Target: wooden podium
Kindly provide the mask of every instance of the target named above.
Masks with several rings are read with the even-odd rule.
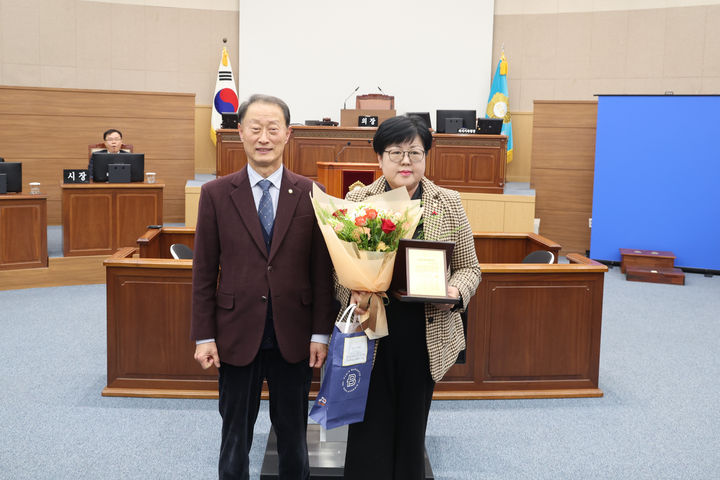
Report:
[[[88,184],[62,184],[62,205],[63,251],[65,256],[110,255],[122,247],[134,246],[138,237],[147,230],[148,225],[161,225],[163,220],[163,184],[131,183],[92,183]]]
[[[217,371],[214,366],[204,371],[193,358],[195,346],[189,335],[190,329],[192,286],[192,260],[172,260],[169,249],[171,243],[183,243],[191,247],[194,245],[194,228],[164,228],[146,231],[138,241],[138,247],[123,247],[105,261],[107,292],[107,384],[102,392],[103,396],[179,397],[217,397]],[[132,257],[139,252],[139,258]]]
[[[0,199],[0,270],[35,268],[48,267],[47,236],[47,195],[1,194]]]
[[[377,163],[321,162],[317,163],[318,182],[326,187],[326,193],[337,198],[344,198],[350,188],[356,182],[361,182],[365,187],[381,176],[382,172]]]
[[[396,110],[392,109],[341,109],[341,121],[340,123],[341,127],[358,127],[363,126],[372,127],[376,127],[386,119],[396,116]],[[378,125],[359,125],[358,119],[362,116],[371,116],[378,117]]]

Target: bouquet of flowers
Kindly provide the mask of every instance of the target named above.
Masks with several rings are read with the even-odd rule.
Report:
[[[351,290],[371,292],[365,301],[369,304],[368,313],[358,317],[369,339],[379,338],[388,334],[383,299],[392,279],[395,258],[400,238],[411,238],[422,216],[421,200],[410,200],[407,189],[400,188],[367,198],[361,203],[344,200],[329,196],[314,184],[312,198],[315,214],[322,232],[340,284]]]

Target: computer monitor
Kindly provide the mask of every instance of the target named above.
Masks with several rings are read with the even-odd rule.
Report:
[[[222,112],[221,115],[222,120],[221,121],[221,129],[238,129],[238,121],[239,117],[237,112]]]
[[[116,154],[108,153],[99,153],[97,152],[92,154],[91,161],[93,166],[92,170],[93,182],[108,182],[108,165],[116,163],[131,165],[131,182],[142,182],[144,179],[144,154],[138,153],[120,153]]]
[[[428,128],[432,128],[431,120],[429,112],[408,112],[407,111],[406,116],[410,117],[411,116],[419,117],[420,118],[427,124]]]
[[[472,129],[474,132],[476,128],[476,110],[436,110],[436,131],[439,133],[457,133],[458,129],[461,128]]]
[[[476,133],[486,135],[500,135],[502,131],[503,123],[503,118],[477,118],[477,129]]]
[[[0,165],[0,174],[6,174],[6,184],[7,192],[15,192],[19,193],[22,192],[22,162],[2,162]]]

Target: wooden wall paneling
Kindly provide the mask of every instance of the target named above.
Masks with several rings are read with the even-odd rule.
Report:
[[[561,254],[565,255],[569,253],[579,253],[584,255],[589,248],[590,242],[590,229],[588,226],[588,218],[592,212],[561,210],[551,209],[547,210],[536,208],[536,216],[541,219],[540,231],[543,236],[563,239]]]
[[[142,112],[141,117],[156,118],[186,118],[188,101],[194,106],[194,94],[111,90],[99,90],[1,86],[0,91],[0,113],[27,115],[29,111],[34,114],[45,112],[60,116],[106,116],[110,110],[115,118],[137,118],[138,112]]]
[[[507,164],[506,182],[530,182],[532,144],[533,112],[511,112],[512,120],[513,142],[513,161]]]
[[[567,101],[535,100],[533,111],[533,128],[538,127],[566,127],[589,128],[594,129],[596,124],[597,108],[597,101],[592,100],[588,101]]]
[[[535,208],[535,197],[528,195],[504,195],[461,192],[460,197],[473,231],[496,232],[532,232],[534,228]]]
[[[538,168],[534,170],[534,182],[536,193],[536,208],[542,210],[570,211],[592,213],[592,195],[594,174],[593,170],[575,170],[569,169],[565,170]],[[537,194],[538,189],[543,194]],[[546,235],[552,239],[551,235]]]
[[[186,94],[16,87],[0,87],[0,142],[6,161],[23,161],[23,187],[30,181],[39,181],[43,192],[48,193],[48,224],[59,224],[61,220],[59,184],[62,180],[62,168],[87,168],[87,144],[99,142],[103,131],[110,127],[122,130],[125,141],[134,144],[136,152],[145,154],[145,171],[164,171],[163,162],[172,163],[171,174],[166,174],[167,193],[165,197],[165,222],[182,222],[184,218],[184,183],[194,177],[194,94]]]
[[[562,253],[585,252],[590,249],[590,233],[588,223],[592,210],[592,194],[594,175],[595,136],[597,105],[596,101],[534,101],[531,179],[531,184],[536,193],[536,215],[540,220],[540,233],[554,239],[563,246]]]
[[[539,169],[569,169],[594,170],[595,142],[595,129],[570,127],[544,127],[538,126],[534,130],[541,142],[533,150],[533,160],[534,164],[532,170]]]

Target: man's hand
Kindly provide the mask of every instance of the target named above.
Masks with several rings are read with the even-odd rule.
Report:
[[[197,343],[194,358],[200,365],[203,369],[207,369],[213,365],[218,368],[220,367],[220,362],[218,354],[217,347],[215,342],[207,342],[198,344]]]
[[[458,289],[456,287],[448,285],[447,290],[447,296],[450,297],[455,298],[459,298],[460,294]],[[436,307],[441,310],[445,311],[449,310],[455,306],[452,304],[437,304]]]
[[[310,345],[310,349],[309,366],[312,368],[321,368],[327,356],[328,347],[325,343],[311,342]]]

